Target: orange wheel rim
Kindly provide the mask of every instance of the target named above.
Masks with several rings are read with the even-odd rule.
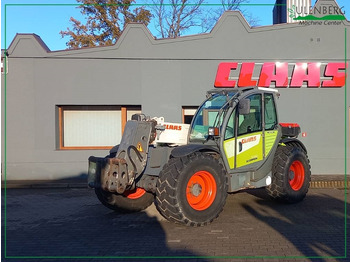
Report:
[[[212,174],[206,171],[198,171],[190,178],[187,184],[186,191],[186,197],[189,204],[192,208],[198,211],[201,211],[209,208],[214,201],[216,196],[217,187],[216,182]]]
[[[299,161],[297,160],[295,161],[294,161],[290,167],[289,172],[289,183],[292,189],[296,191],[298,191],[303,185],[305,178],[305,172],[303,164]]]
[[[128,190],[123,193],[124,196],[130,199],[137,199],[143,196],[146,192],[143,188],[137,188],[133,190]]]

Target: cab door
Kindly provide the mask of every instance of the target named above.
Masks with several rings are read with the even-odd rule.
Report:
[[[265,149],[264,150],[264,157],[268,157],[271,152],[272,149],[276,142],[276,140],[278,136],[278,124],[274,95],[270,93],[265,93],[264,96],[264,120],[265,124],[264,129],[265,132],[264,137],[265,140],[264,145]]]
[[[263,152],[263,139],[262,116],[262,94],[255,94],[247,97],[250,101],[250,110],[249,114],[245,115],[238,114],[237,128],[236,155],[236,168],[240,168],[254,163],[263,160],[264,155]]]
[[[250,101],[250,109],[249,114],[245,115],[239,114],[238,110],[234,109],[228,121],[225,131],[224,143],[223,144],[226,157],[230,169],[244,168],[248,165],[261,161],[264,157],[262,115],[262,94],[254,94],[247,97]]]

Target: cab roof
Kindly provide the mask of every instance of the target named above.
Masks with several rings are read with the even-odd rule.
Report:
[[[278,93],[278,90],[274,88],[256,87],[247,87],[243,88],[217,88],[207,91],[207,95],[220,94],[235,93],[239,92],[244,93],[248,91],[257,90],[261,91],[274,93]]]

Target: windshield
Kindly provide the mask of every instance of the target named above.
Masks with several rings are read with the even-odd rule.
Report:
[[[220,110],[225,103],[234,95],[233,91],[232,93],[222,94],[215,94],[208,98],[206,102],[204,102],[197,112],[192,122],[190,137],[190,141],[205,141],[208,136],[208,127],[212,127],[216,124],[221,123],[224,116],[224,114],[221,114],[220,119],[216,119]]]

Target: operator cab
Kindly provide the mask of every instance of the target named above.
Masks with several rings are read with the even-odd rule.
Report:
[[[189,139],[189,143],[210,143],[214,140],[224,153],[223,157],[227,170],[232,170],[256,169],[263,164],[264,161],[268,156],[277,139],[279,126],[278,122],[275,102],[277,90],[268,88],[251,87],[243,89],[224,89],[209,91],[207,100],[201,105],[192,121]]]

